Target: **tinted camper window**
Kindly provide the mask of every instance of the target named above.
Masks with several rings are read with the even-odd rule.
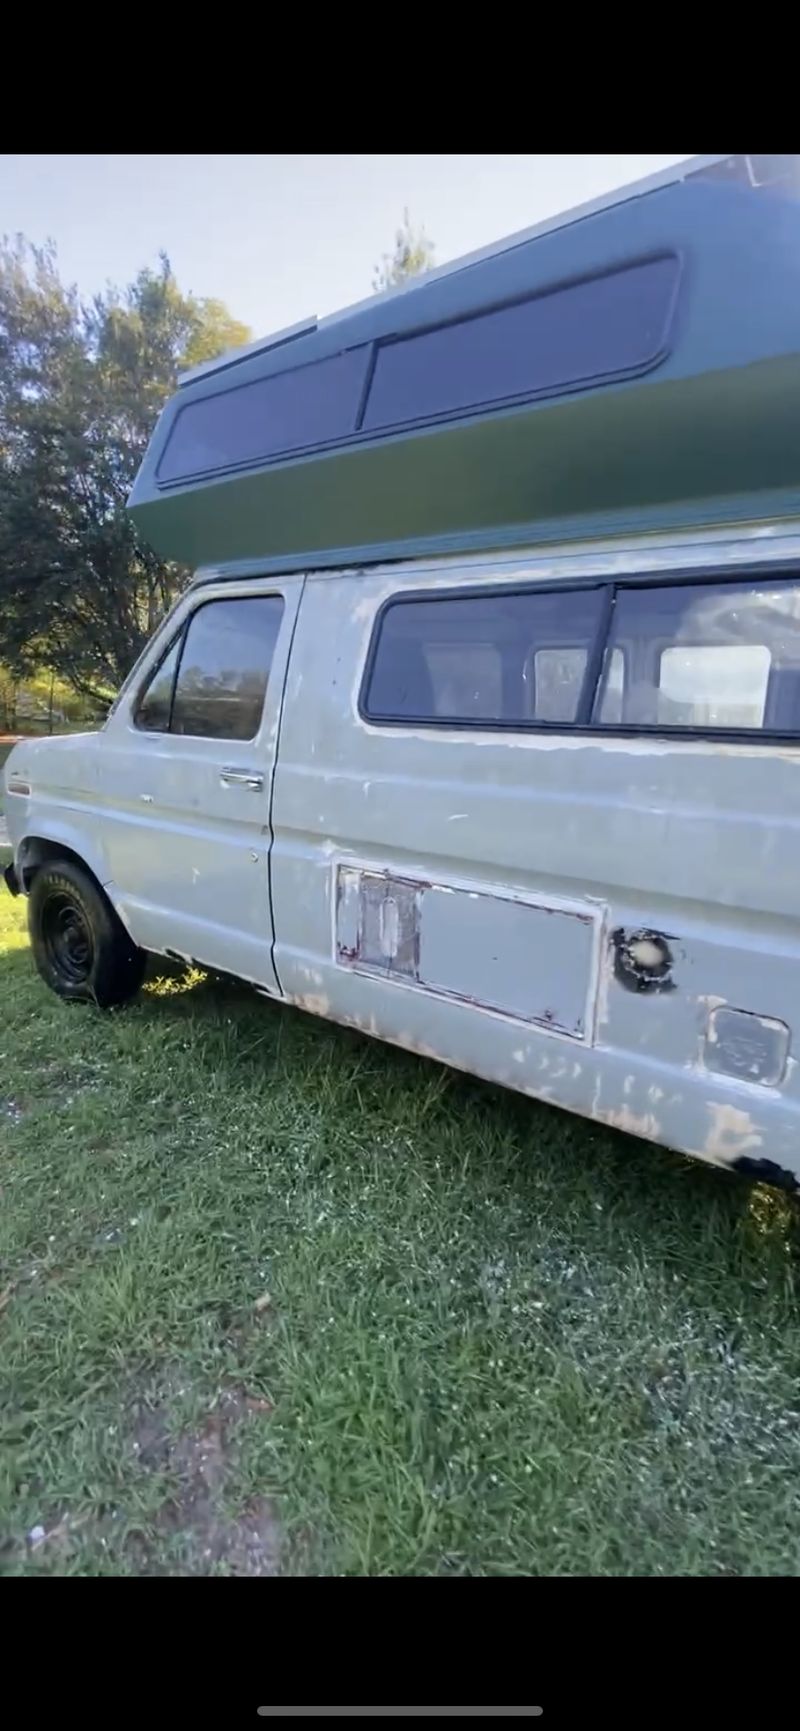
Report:
[[[159,484],[171,483],[188,477],[267,460],[277,454],[343,438],[352,432],[368,363],[368,350],[362,348],[189,402],[178,413],[158,467]]]
[[[371,429],[462,413],[471,408],[521,397],[557,394],[589,381],[644,370],[657,363],[667,344],[680,274],[678,257],[662,257],[545,293],[529,299],[380,345],[362,426]]]

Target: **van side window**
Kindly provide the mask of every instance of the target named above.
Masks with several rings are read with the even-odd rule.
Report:
[[[591,647],[596,640],[603,608],[602,589],[565,590],[501,591],[392,601],[383,612],[367,682],[365,712],[375,719],[429,721],[514,726],[534,721],[575,723]],[[537,659],[552,650],[550,661]]]
[[[249,741],[258,733],[269,676],[284,607],[280,596],[251,596],[203,602],[190,617],[186,630],[167,653],[140,700],[135,717],[136,725],[149,730],[198,737]]]
[[[601,725],[672,728],[796,731],[800,728],[800,589],[790,585],[692,584],[668,586],[618,587],[609,641],[610,652],[624,651],[625,674],[621,705],[609,682],[599,687],[594,716]]]
[[[378,615],[362,691],[362,711],[368,719],[386,723],[497,727],[616,728],[631,732],[691,730],[800,736],[800,582],[749,578],[736,581],[601,582],[583,587],[476,590],[392,598]]]

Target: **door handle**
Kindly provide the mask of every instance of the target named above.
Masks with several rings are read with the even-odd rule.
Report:
[[[245,786],[249,791],[259,792],[264,790],[264,776],[260,773],[241,769],[227,768],[220,771],[220,783],[224,786]]]

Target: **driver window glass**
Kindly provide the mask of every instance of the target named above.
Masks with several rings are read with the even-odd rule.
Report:
[[[136,727],[146,731],[169,732],[172,697],[182,635],[179,634],[154,672],[139,699],[134,718]]]

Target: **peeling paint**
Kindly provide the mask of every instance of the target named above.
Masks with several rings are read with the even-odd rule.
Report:
[[[357,623],[370,622],[375,614],[380,603],[373,598],[363,597],[353,606],[351,616],[352,620]]]
[[[800,767],[800,746],[784,746],[772,743],[769,747],[689,738],[674,739],[614,734],[606,737],[599,732],[586,734],[562,733],[508,733],[504,738],[504,747],[512,752],[560,753],[589,752],[595,755],[612,755],[616,757],[655,758],[673,756],[746,759],[753,758],[783,761]],[[363,730],[379,737],[388,734],[429,743],[431,730],[399,723],[374,725],[359,717]],[[497,733],[488,728],[485,732],[476,727],[470,729],[470,748],[497,749]],[[436,741],[463,744],[463,734],[459,731],[437,726]],[[362,681],[359,668],[358,688]]]
[[[436,1048],[407,1032],[403,1031],[397,1034],[382,1035],[392,1044],[398,1046],[415,1054],[455,1068],[466,1069],[466,1065],[443,1053],[440,1048]],[[368,1031],[377,1033],[377,1027],[373,1027]]]
[[[316,985],[323,986],[323,976],[321,971],[312,967],[302,965],[298,965],[298,971],[302,978]]]
[[[331,1015],[331,1007],[329,998],[323,994],[310,994],[295,994],[292,1001],[297,1007],[312,1014],[327,1017]]]
[[[649,1140],[660,1140],[661,1128],[659,1121],[653,1113],[639,1114],[630,1109],[626,1104],[616,1109],[600,1109],[595,1115],[610,1126]]]
[[[745,1110],[727,1103],[709,1101],[707,1105],[711,1126],[705,1141],[703,1152],[710,1158],[731,1165],[752,1149],[762,1147],[763,1137],[756,1131],[751,1115]]]

